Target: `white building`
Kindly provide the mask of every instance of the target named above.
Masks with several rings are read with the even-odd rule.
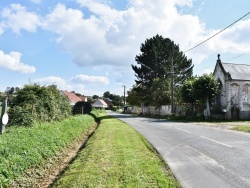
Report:
[[[250,119],[250,65],[244,64],[223,63],[220,59],[220,55],[218,55],[218,59],[213,74],[215,78],[217,78],[220,84],[220,92],[216,99],[215,103],[220,106],[220,110],[224,112],[227,119],[237,118],[242,119]]]

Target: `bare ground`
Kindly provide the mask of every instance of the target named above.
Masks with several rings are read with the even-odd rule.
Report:
[[[96,129],[98,125],[94,125],[77,139],[67,147],[60,151],[51,158],[38,166],[35,166],[29,169],[22,177],[17,179],[16,181],[12,183],[10,187],[14,187],[19,188],[23,187],[44,188],[51,187],[53,184],[68,167],[76,157],[78,153],[85,145],[90,136],[93,134]]]

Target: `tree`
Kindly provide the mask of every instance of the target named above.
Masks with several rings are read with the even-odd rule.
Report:
[[[136,90],[135,86],[133,86],[133,88],[128,91],[127,92],[127,99],[126,101],[129,105],[140,106],[142,101],[141,100],[140,96]]]
[[[195,79],[193,84],[194,92],[194,97],[199,100],[203,101],[206,105],[205,114],[206,117],[210,117],[211,116],[210,111],[209,103],[213,97],[214,98],[219,92],[219,85],[218,81],[214,78],[212,74],[205,74]]]
[[[163,87],[163,82],[166,82],[166,86],[165,89],[170,89],[171,76],[174,75],[174,83],[182,83],[186,79],[192,77],[193,69],[192,60],[187,58],[184,53],[179,50],[179,46],[172,41],[168,38],[164,38],[161,36],[157,35],[152,38],[146,40],[144,44],[140,46],[141,54],[137,55],[135,59],[138,65],[139,66],[132,65],[132,69],[134,70],[137,80],[135,80],[137,85],[141,85],[136,89],[139,94],[143,93],[144,97],[148,99],[156,92],[155,87],[160,86],[158,87]],[[169,99],[163,102],[171,101]],[[170,95],[162,95],[166,96],[170,97]]]
[[[92,97],[94,100],[99,98],[99,96],[97,95],[93,95],[93,97]]]
[[[92,108],[91,103],[89,102],[80,101],[76,103],[73,108],[73,112],[74,116],[76,114],[87,114],[91,112]]]
[[[191,115],[192,113],[193,115],[193,105],[196,101],[195,93],[193,85],[194,85],[195,78],[191,78],[183,82],[183,85],[182,85],[180,90],[181,96],[182,101],[190,104]]]
[[[104,98],[109,98],[110,96],[110,92],[108,91],[106,91],[103,95]]]
[[[192,78],[190,79],[189,79],[183,82],[183,85],[181,87],[181,92],[182,100],[185,102],[190,103],[194,103],[196,101],[194,87],[193,87],[195,80],[196,79]]]

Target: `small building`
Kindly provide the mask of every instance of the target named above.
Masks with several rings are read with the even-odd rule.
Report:
[[[71,107],[72,107],[78,102],[83,100],[75,94],[76,93],[61,90],[61,92],[60,93],[65,96],[67,97],[68,101],[69,102]]]
[[[226,119],[250,119],[250,65],[244,64],[223,63],[220,59],[220,55],[218,55],[218,58],[213,74],[220,84],[220,92],[216,98],[215,103],[225,115]]]
[[[108,107],[107,103],[103,100],[101,99],[97,99],[92,105],[93,109],[94,108],[104,109]]]

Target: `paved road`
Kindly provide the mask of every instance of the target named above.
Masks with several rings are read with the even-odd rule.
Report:
[[[162,156],[171,169],[174,174],[184,188],[238,188],[250,187],[250,135],[243,133],[218,128],[194,125],[187,123],[179,123],[153,119],[135,117],[128,115],[123,115],[110,112],[109,115],[114,116],[131,125],[136,130],[142,134],[157,150]]]

